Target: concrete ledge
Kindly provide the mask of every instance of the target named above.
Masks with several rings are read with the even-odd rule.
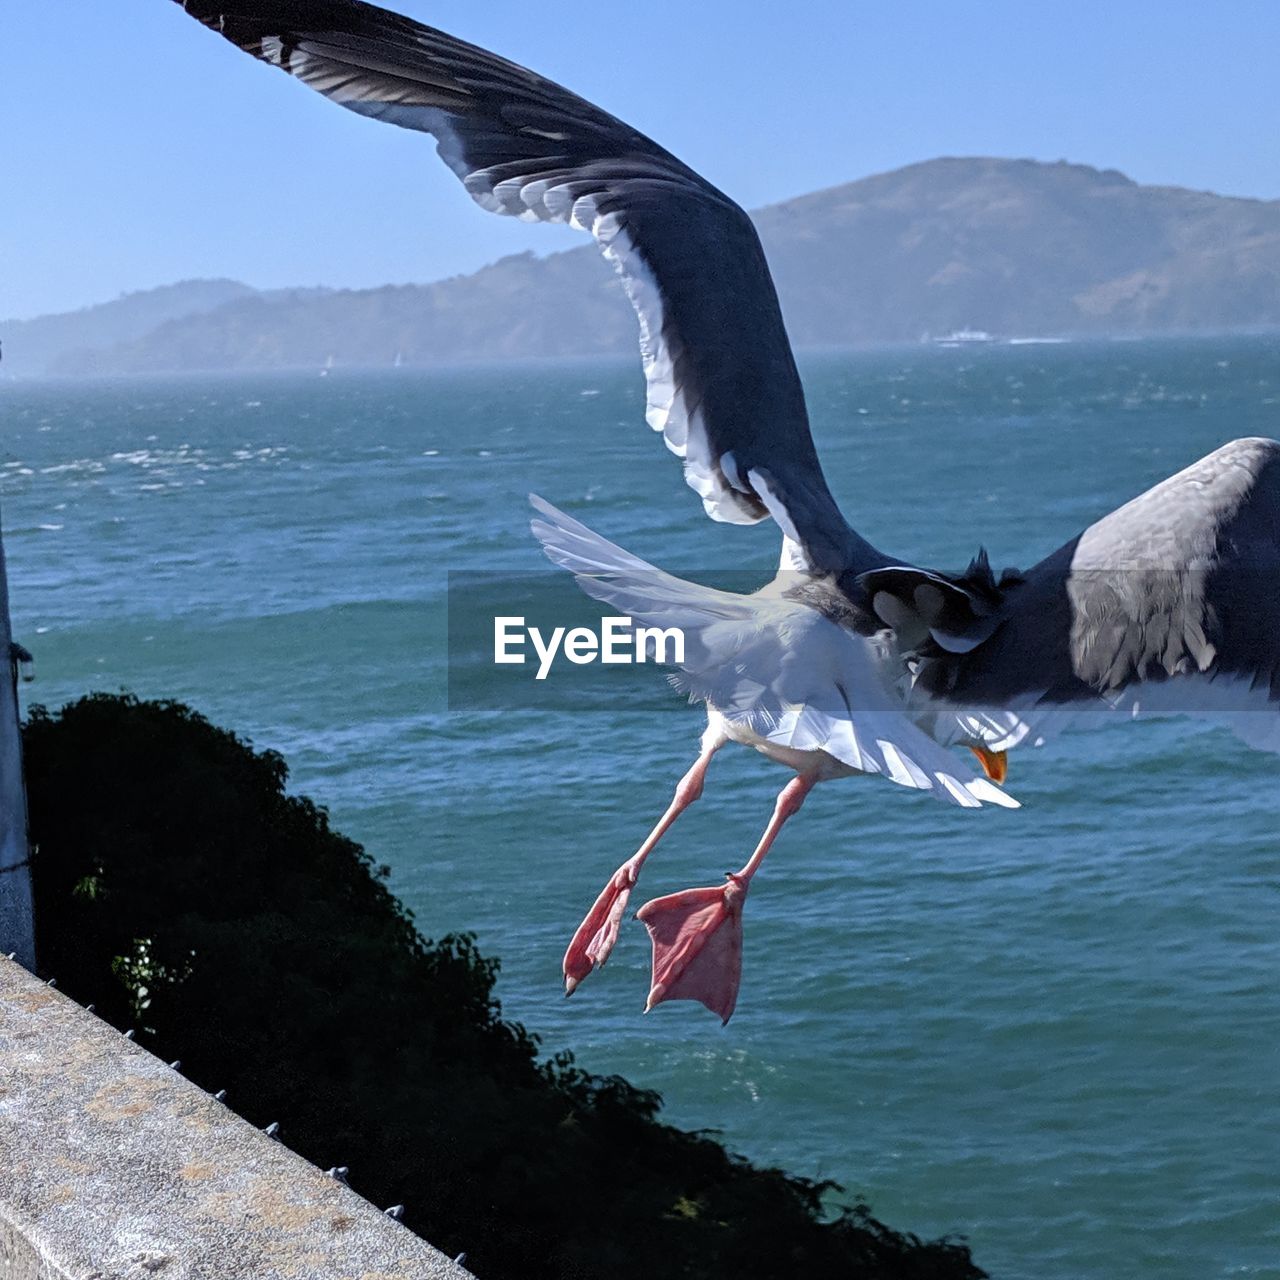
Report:
[[[0,959],[0,1280],[467,1280],[471,1274],[343,1186],[256,1129],[108,1025],[7,960]]]

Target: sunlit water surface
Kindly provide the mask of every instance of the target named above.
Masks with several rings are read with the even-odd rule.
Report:
[[[647,831],[694,752],[702,717],[675,698],[659,711],[450,710],[446,702],[445,593],[447,571],[538,568],[524,497],[532,488],[665,568],[771,568],[777,532],[712,525],[643,421],[640,374],[630,363],[511,367],[442,374],[252,375],[90,383],[0,383],[0,474],[16,633],[36,652],[39,680],[26,694],[55,705],[92,688],[180,698],[288,757],[295,787],[330,807],[334,823],[394,868],[393,884],[429,935],[469,929],[501,960],[504,1010],[589,1067],[661,1091],[672,1123],[717,1129],[749,1157],[839,1181],[893,1225],[926,1234],[963,1232],[992,1275],[1050,1280],[1280,1276],[1280,768],[1226,736],[1165,723],[1107,730],[1014,757],[1010,783],[1024,810],[960,812],[872,779],[823,786],[780,841],[748,903],[743,997],[727,1031],[697,1005],[673,1004],[641,1017],[649,949],[640,925],[630,924],[610,966],[568,1003],[560,997],[559,960],[569,932],[608,874]],[[1273,339],[811,356],[803,367],[823,463],[847,514],[870,540],[916,562],[959,566],[984,542],[997,565],[1029,563],[1132,494],[1236,435],[1280,435],[1280,349]],[[648,895],[713,881],[751,848],[785,775],[752,753],[728,750],[716,761],[705,800],[679,824],[644,876]]]

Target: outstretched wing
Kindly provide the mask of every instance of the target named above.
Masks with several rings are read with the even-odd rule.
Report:
[[[1280,752],[1280,442],[1257,438],[1232,441],[1094,524],[1010,587],[993,635],[967,654],[929,663],[922,684],[974,718],[969,728],[997,750],[1027,738],[1040,741],[1052,730],[1092,713],[1184,714],[1227,723],[1252,745]]]
[[[593,105],[529,70],[426,26],[358,0],[181,0],[186,11],[249,53],[288,72],[351,111],[435,136],[441,156],[483,208],[529,220],[566,222],[590,232],[618,272],[640,320],[640,340],[648,392],[647,420],[685,464],[685,475],[714,519],[751,524],[772,513],[812,560],[832,569],[848,567],[859,548],[830,495],[812,442],[800,383],[769,271],[754,226],[740,208],[663,148]]]

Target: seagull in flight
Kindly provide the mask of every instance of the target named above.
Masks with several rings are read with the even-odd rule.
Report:
[[[647,625],[681,628],[687,642],[674,682],[708,710],[700,753],[650,834],[608,881],[568,946],[563,965],[567,993],[608,958],[640,870],[669,827],[701,794],[711,757],[730,741],[750,746],[792,771],[754,852],[724,883],[667,895],[639,908],[652,942],[652,982],[647,1007],[679,998],[699,1001],[727,1022],[736,1005],[741,973],[743,903],[772,843],[818,781],[869,773],[964,808],[1017,805],[1003,789],[1010,749],[1042,743],[1066,725],[1151,714],[1187,714],[1231,726],[1254,747],[1280,753],[1280,445],[1268,439],[1236,439],[1099,520],[1036,566],[995,575],[984,552],[959,574],[910,565],[874,547],[849,525],[828,488],[810,432],[804,396],[768,267],[754,227],[740,207],[668,151],[596,106],[530,70],[408,18],[356,0],[178,0],[187,12],[243,50],[360,115],[434,136],[439,155],[482,208],[527,220],[566,223],[589,233],[617,272],[638,317],[649,424],[681,462],[711,519],[744,525],[772,519],[782,533],[779,573],[763,590],[747,595],[713,589],[663,573],[536,497],[533,529],[551,560],[570,571],[589,594]]]

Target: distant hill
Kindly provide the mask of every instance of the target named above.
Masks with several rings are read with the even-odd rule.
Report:
[[[844,346],[916,339],[970,326],[1006,336],[1088,336],[1280,327],[1280,202],[1230,198],[1177,188],[1140,186],[1118,172],[1074,164],[979,158],[941,158],[769,206],[755,213],[796,346]],[[464,361],[633,351],[636,323],[612,273],[592,246],[542,258],[527,254],[506,258],[476,273],[431,284],[273,295],[242,293],[215,307],[188,308],[142,332],[66,345],[43,366],[59,373],[320,366],[330,357],[345,365],[440,364]],[[25,358],[13,327],[2,334],[14,356]]]
[[[170,320],[207,312],[255,292],[249,286],[227,279],[189,280],[158,288],[127,294],[113,301],[72,312],[48,315],[25,321],[12,320],[0,322],[0,339],[5,343],[5,371],[25,373],[53,372],[60,363],[69,362],[74,365],[92,350],[135,342]]]
[[[1102,335],[1261,328],[1280,325],[1280,202],[1230,198],[1172,187],[1140,186],[1117,171],[1072,164],[992,159],[938,159],[762,209],[755,217],[779,283],[794,341],[803,345],[910,339],[971,325],[1003,336]]]

